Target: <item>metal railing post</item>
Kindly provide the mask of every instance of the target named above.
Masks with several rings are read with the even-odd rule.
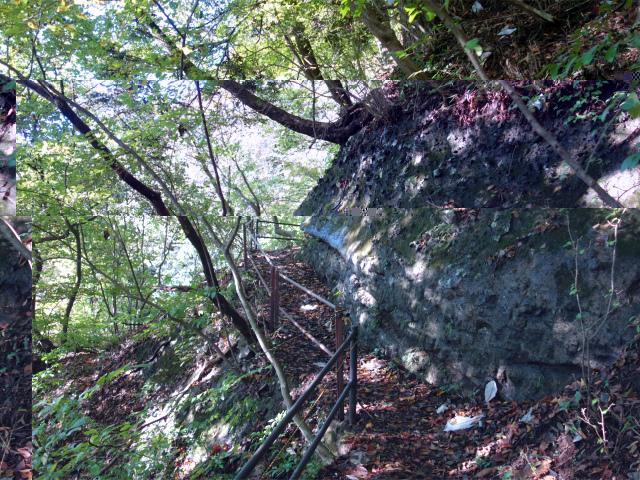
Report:
[[[349,396],[349,423],[351,427],[356,421],[357,388],[357,350],[358,330],[358,326],[354,325],[352,327],[353,336],[351,340],[350,363],[350,383],[352,384]]]
[[[288,423],[292,421],[295,415],[301,408],[321,382],[325,375],[331,370],[339,355],[343,353],[348,344],[343,344],[340,351],[336,352],[325,366],[321,370],[307,388],[300,396],[278,424],[260,446],[253,455],[235,476],[234,480],[247,480],[255,467],[268,451],[275,442],[279,436],[286,428]],[[341,402],[337,402],[330,413],[312,445],[317,445],[326,431]],[[349,383],[346,387],[343,393],[344,397],[340,399],[343,403],[353,384]],[[308,461],[313,452],[310,448],[304,458]],[[346,340],[350,343],[353,338],[351,332]],[[307,464],[301,463],[302,468]]]
[[[335,324],[336,352],[342,344],[343,340],[343,325],[342,316],[335,313],[334,316],[335,320]],[[336,366],[337,366],[336,372],[337,378],[337,397],[340,398],[343,390],[343,357],[341,354],[338,358]],[[344,421],[344,404],[338,411],[338,417],[339,421]]]

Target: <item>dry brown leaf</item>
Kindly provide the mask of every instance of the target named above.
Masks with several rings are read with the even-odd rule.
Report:
[[[497,467],[488,467],[490,468],[486,468],[478,472],[475,476],[477,478],[482,478],[486,476],[490,475],[497,471]]]

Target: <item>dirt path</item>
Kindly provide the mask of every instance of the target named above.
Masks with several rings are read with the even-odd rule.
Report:
[[[598,448],[598,436],[594,430],[579,419],[579,404],[575,401],[577,382],[557,395],[546,397],[537,403],[484,401],[484,392],[475,392],[474,396],[458,395],[451,386],[436,388],[421,382],[376,352],[360,344],[358,358],[358,421],[347,433],[342,456],[320,472],[319,479],[354,480],[476,478],[512,479],[627,478],[618,474],[640,463],[640,457],[617,448],[609,461],[593,455]],[[295,392],[301,394],[329,357],[307,339],[285,319],[277,337],[277,355],[300,386]],[[333,335],[325,326],[333,314],[331,309],[292,286],[281,281],[280,294],[284,310],[295,315],[295,319],[333,351]],[[639,409],[635,391],[628,386],[639,380],[637,341],[611,370],[593,373],[609,381],[598,383],[603,390],[599,394],[617,398],[621,413]],[[267,253],[286,275],[326,299],[331,295],[309,267],[295,261],[296,248]],[[443,432],[447,421],[457,416],[472,417],[483,414],[482,422],[466,430]],[[326,414],[336,400],[335,376],[330,376],[321,388],[327,387],[327,391],[319,403],[319,408]],[[260,253],[254,257],[265,280],[269,278],[268,264]],[[622,429],[613,421],[610,430],[610,436]],[[316,306],[315,310],[299,310],[302,305]],[[617,378],[625,379],[615,386]],[[625,390],[628,396],[619,399]]]

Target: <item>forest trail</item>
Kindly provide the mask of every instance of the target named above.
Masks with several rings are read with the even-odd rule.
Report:
[[[358,345],[358,368],[357,422],[341,436],[341,456],[319,471],[315,478],[323,480],[469,479],[478,478],[506,480],[599,479],[620,480],[635,479],[640,467],[639,443],[640,391],[639,333],[614,365],[600,371],[593,369],[591,393],[607,416],[605,436],[610,460],[602,461],[596,453],[603,447],[598,441],[603,432],[581,421],[581,408],[586,407],[575,382],[558,393],[535,402],[485,402],[484,387],[470,395],[464,395],[453,386],[441,385],[437,387],[423,383],[375,350]],[[198,363],[192,362],[179,375],[156,390],[145,388],[147,380],[142,374],[117,375],[81,404],[82,414],[89,416],[99,425],[121,425],[144,412],[151,412],[164,405],[196,370]],[[139,340],[135,335],[105,354],[70,353],[60,360],[63,366],[59,371],[57,385],[47,395],[54,398],[80,393],[94,386],[99,378],[135,360],[137,349],[155,350],[161,338]],[[291,380],[294,401],[302,393],[330,357],[283,317],[272,338],[275,353]],[[207,473],[192,475],[185,445],[179,445],[182,453],[173,459],[175,479],[206,480],[213,478],[230,479],[261,441],[254,436],[269,426],[264,399],[259,412],[251,417],[251,425],[240,438],[208,447],[207,461],[224,465],[224,477]],[[280,282],[281,307],[329,349],[334,351],[334,334],[327,326],[334,311],[285,281]],[[297,247],[266,252],[285,275],[329,301],[333,298],[312,268],[296,260]],[[276,443],[283,455],[274,461],[271,475],[255,475],[252,480],[288,479],[306,445],[291,423],[283,436],[293,444]],[[325,418],[337,399],[335,374],[329,373],[301,413],[313,430]],[[458,416],[469,418],[483,414],[482,423],[465,430],[443,432],[447,422]],[[247,293],[263,321],[270,301],[264,289],[249,287]],[[275,381],[262,371],[248,376],[254,392]],[[260,252],[251,255],[264,279],[269,283],[269,264]],[[83,432],[76,430],[65,439],[70,442],[83,442]],[[220,285],[230,280],[230,275],[220,274]],[[346,322],[344,331],[348,331],[348,317],[339,310]],[[640,329],[640,318],[631,327]],[[300,310],[306,304],[317,308]],[[224,348],[225,338],[220,338],[220,348]]]
[[[514,479],[625,478],[615,467],[638,465],[637,448],[616,449],[611,463],[588,461],[576,464],[575,460],[579,450],[598,450],[598,438],[593,429],[577,420],[579,411],[573,403],[577,383],[567,386],[564,391],[536,402],[484,402],[484,391],[476,391],[474,397],[455,393],[455,386],[433,387],[422,382],[375,351],[358,345],[358,421],[345,434],[342,456],[320,471],[318,479],[354,480],[476,478]],[[293,392],[294,399],[301,394],[328,359],[327,355],[309,340],[284,317],[274,342],[279,345],[276,354],[297,387]],[[638,336],[630,348],[614,366],[601,372],[594,370],[599,395],[616,397],[620,414],[638,404],[633,385],[639,383]],[[326,326],[333,314],[332,309],[284,281],[280,282],[281,306],[330,349],[335,350],[333,335]],[[331,300],[330,294],[311,268],[295,260],[298,247],[266,252],[284,274],[324,298]],[[316,407],[326,415],[337,398],[334,374],[330,374],[312,398],[310,405],[323,389],[327,389]],[[469,429],[450,432],[443,431],[447,421],[457,416],[472,417],[483,414],[481,423]],[[252,256],[265,280],[269,281],[269,265],[259,251]],[[302,305],[316,305],[314,310],[300,311]],[[344,332],[348,331],[349,318],[346,317]],[[607,435],[615,435],[615,426]]]

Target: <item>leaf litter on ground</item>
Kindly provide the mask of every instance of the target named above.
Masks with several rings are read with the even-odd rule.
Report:
[[[317,478],[334,480],[371,479],[376,480],[474,478],[522,480],[533,478],[548,480],[566,478],[603,479],[621,479],[640,470],[640,398],[640,361],[638,355],[640,340],[639,335],[622,353],[617,363],[601,370],[592,370],[592,393],[611,411],[611,422],[606,424],[610,455],[607,459],[599,452],[601,448],[596,432],[581,420],[580,404],[574,402],[582,384],[575,382],[557,394],[545,397],[536,402],[486,401],[493,393],[493,385],[487,390],[488,396],[466,394],[454,388],[428,385],[381,354],[360,344],[358,355],[358,421],[345,432],[344,441],[346,453],[320,470]],[[276,355],[292,380],[294,400],[305,390],[329,357],[285,318],[280,318],[281,325],[271,337],[277,346]],[[327,329],[327,322],[334,316],[332,309],[320,302],[314,310],[301,310],[299,306],[309,304],[310,296],[282,280],[280,287],[281,306],[328,348],[335,350],[335,333]],[[162,395],[136,401],[116,396],[117,391],[134,393],[130,386],[117,383],[129,377],[121,376],[113,378],[108,395],[91,397],[98,401],[93,410],[106,424],[122,421],[145,401],[161,401]],[[267,252],[285,275],[326,299],[331,295],[312,269],[293,258],[299,248]],[[324,418],[334,404],[337,395],[336,374],[330,372],[316,392],[325,391],[308,420],[312,429],[318,427],[318,418]],[[453,418],[473,419],[482,416],[482,421],[462,430],[444,431],[445,425]],[[252,255],[265,280],[269,281],[269,265],[259,252]],[[80,390],[89,387],[98,378],[96,373],[85,378],[77,371]],[[300,450],[306,445],[299,435],[292,444]],[[118,368],[123,360],[102,367],[102,371]],[[350,319],[340,308],[338,313],[347,325]],[[254,375],[251,380],[258,383],[265,381],[261,375]],[[217,452],[229,450],[230,445],[221,445]],[[344,384],[348,379],[348,361],[346,361]],[[257,422],[257,429],[267,423],[262,419]],[[289,436],[295,429],[291,425],[285,433]],[[264,480],[279,478],[263,475]]]

